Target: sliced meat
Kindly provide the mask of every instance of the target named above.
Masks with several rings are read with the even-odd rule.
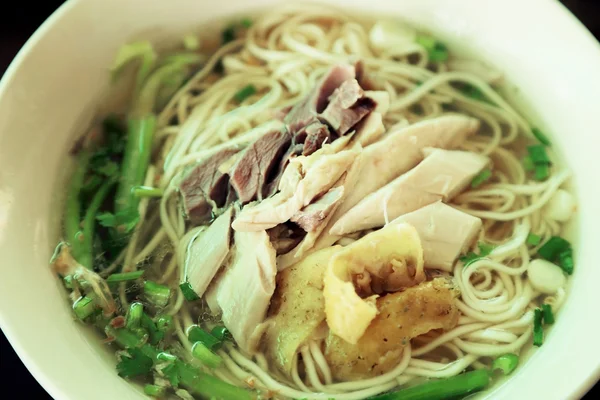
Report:
[[[198,235],[188,249],[186,253],[185,269],[186,281],[189,282],[192,288],[199,297],[203,296],[209,285],[223,264],[229,252],[230,240],[230,226],[233,213],[233,207],[230,207],[227,211],[220,216],[205,230]]]
[[[179,186],[184,212],[188,219],[195,224],[199,224],[210,220],[213,209],[225,206],[228,195],[228,176],[220,171],[219,167],[239,151],[239,148],[225,148],[202,161],[190,169],[185,173]]]
[[[307,343],[316,329],[325,319],[323,292],[323,274],[332,256],[342,247],[334,246],[312,254],[294,266],[282,272],[277,275],[277,285],[269,311],[268,327],[263,338],[263,342],[267,358],[283,372],[289,375],[291,372],[294,358],[303,344]]]
[[[449,201],[468,186],[473,178],[490,163],[490,158],[471,152],[429,148],[425,150],[426,158],[414,168],[366,197],[337,221],[330,231],[334,234],[342,235],[358,231],[382,226],[387,222],[399,216],[410,212],[440,200]]]
[[[480,219],[453,208],[441,202],[437,202],[399,217],[392,221],[389,225],[407,223],[416,228],[419,234],[423,248],[425,265],[428,268],[436,268],[451,272],[454,264],[459,255],[471,247],[481,229],[482,223]]]
[[[235,230],[246,231],[256,231],[269,229],[288,220],[301,209],[307,206],[316,198],[329,190],[349,168],[357,154],[358,150],[348,150],[333,154],[317,153],[307,157],[301,156],[291,161],[284,173],[280,187],[281,192],[270,198],[255,205],[245,206],[232,225]],[[294,180],[289,183],[285,176],[295,176]],[[294,172],[289,174],[288,170]]]
[[[274,130],[263,135],[247,147],[242,155],[235,164],[231,170],[230,175],[230,182],[242,204],[245,204],[257,198],[261,201],[263,194],[263,190],[273,178],[272,174],[276,169],[282,157],[291,143],[291,136],[286,130]]]
[[[409,344],[411,339],[435,329],[449,330],[456,326],[459,316],[459,311],[454,301],[459,295],[459,291],[450,279],[436,277],[433,281],[425,282],[401,292],[386,295],[375,300],[378,314],[372,321],[357,344],[351,344],[331,332],[326,340],[325,357],[334,377],[341,381],[352,381],[377,376],[385,373],[397,366],[401,358],[404,347]]]
[[[470,135],[474,134],[479,127],[479,121],[473,118],[457,115],[446,115],[440,117],[424,121],[408,126],[397,131],[388,133],[384,139],[365,148],[363,152],[364,164],[358,179],[360,183],[338,209],[333,218],[334,223],[343,215],[369,194],[373,192],[409,170],[419,163],[424,158],[422,150],[427,147],[435,147],[449,149],[457,147]]]
[[[278,166],[272,173],[272,178],[270,182],[263,187],[263,198],[268,198],[274,195],[278,190],[279,184],[284,172],[290,161],[292,159],[302,154],[304,148],[304,144],[292,144],[285,153],[281,159]]]
[[[261,325],[265,318],[275,287],[276,266],[275,261],[276,256],[275,251],[269,240],[268,234],[264,231],[258,232],[235,232],[234,236],[235,246],[235,255],[230,265],[211,290],[211,302],[213,311],[221,311],[224,324],[230,332],[241,349],[251,354],[255,351],[263,331]]]
[[[298,133],[295,138],[295,141],[303,144],[303,148],[302,155],[307,156],[312,154],[321,148],[325,142],[332,142],[332,136],[327,126],[319,121],[315,121],[307,126]]]
[[[364,92],[356,80],[357,79],[351,79],[342,83],[342,85],[334,91],[330,98],[330,101],[325,110],[320,114],[320,118],[326,122],[340,137],[345,134],[368,114],[375,109],[376,105],[375,101],[371,98],[364,96]]]
[[[292,216],[291,221],[294,222],[307,232],[313,232],[320,226],[330,213],[334,210],[336,205],[341,201],[344,193],[344,186],[339,186],[329,190],[326,194],[322,196],[314,202],[305,207]]]
[[[316,120],[318,114],[325,110],[329,98],[335,90],[344,82],[355,77],[355,71],[353,66],[343,64],[334,66],[328,71],[309,95],[303,100],[292,108],[283,120],[292,134],[296,134],[300,130]]]

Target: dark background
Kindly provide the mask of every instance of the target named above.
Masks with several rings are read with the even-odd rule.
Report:
[[[37,28],[63,1],[55,0],[39,1],[35,6],[28,2],[18,2],[21,4],[4,5],[0,6],[0,77],[22,45]],[[51,399],[31,376],[14,352],[4,336],[0,333],[0,387],[5,388],[1,390],[6,394],[6,388],[13,388],[19,392],[18,398],[29,399]],[[592,32],[600,41],[600,0],[564,0],[562,1]],[[600,390],[595,387],[594,392],[599,392]],[[596,397],[591,394],[585,398]]]

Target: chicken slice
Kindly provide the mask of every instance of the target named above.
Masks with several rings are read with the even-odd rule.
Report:
[[[382,114],[378,112],[372,112],[357,125],[356,132],[352,140],[353,143],[359,143],[364,147],[365,147],[379,140],[385,131]]]
[[[272,228],[278,224],[286,222],[296,213],[308,205],[317,197],[327,192],[340,178],[348,169],[356,157],[359,150],[351,149],[332,154],[328,154],[321,150],[308,157],[300,156],[291,160],[282,179],[281,192],[267,200],[251,206],[246,206],[232,224],[233,228],[237,231],[258,231]],[[287,171],[290,167],[297,172],[301,177],[295,188],[294,192],[290,194],[293,183],[288,186]]]
[[[449,278],[436,278],[431,281],[425,282],[401,292],[386,295],[377,299],[376,306],[378,313],[356,344],[352,344],[331,332],[326,341],[325,356],[334,377],[341,381],[348,381],[367,378],[383,374],[391,370],[399,363],[404,348],[411,339],[435,329],[449,330],[456,326],[459,316],[459,311],[454,301],[460,293]]]
[[[344,186],[338,186],[331,189],[324,195],[312,203],[302,209],[292,216],[291,221],[296,223],[306,231],[309,232],[315,231],[323,222],[330,213],[334,210],[336,205],[341,201],[344,193]]]
[[[436,268],[451,272],[454,264],[459,255],[469,249],[475,240],[482,226],[482,221],[478,218],[455,209],[441,202],[437,202],[397,218],[388,225],[403,224],[409,223],[418,231],[423,248],[425,267],[430,268]]]
[[[235,254],[230,265],[219,278],[215,285],[206,296],[211,298],[209,303],[212,311],[221,312],[224,324],[231,333],[240,348],[250,354],[254,352],[263,330],[261,325],[265,318],[275,288],[276,264],[276,253],[269,240],[269,236],[265,231],[255,232],[238,232],[234,233],[235,249]]]
[[[189,245],[186,254],[185,264],[184,268],[185,272],[185,281],[189,282],[193,290],[199,297],[203,296],[210,283],[213,279],[223,264],[229,252],[230,240],[230,225],[233,213],[233,207],[230,207],[227,211],[220,216],[205,230],[199,234],[193,242]]]
[[[472,152],[428,148],[423,152],[427,154],[426,158],[413,169],[366,197],[338,220],[332,228],[330,232],[337,235],[342,235],[358,231],[382,226],[387,222],[399,216],[415,210],[440,200],[447,201],[451,199],[467,187],[475,176],[489,164],[489,158]]]
[[[423,253],[417,231],[408,224],[395,224],[369,234],[342,249],[331,260],[325,273],[324,284],[325,309],[327,317],[327,324],[333,333],[350,343],[356,343],[360,338],[377,314],[376,299],[380,293],[396,291],[422,282],[425,278],[423,266]]]
[[[366,196],[417,165],[423,158],[422,150],[427,147],[435,147],[449,149],[457,147],[469,136],[475,133],[479,127],[479,120],[461,115],[447,115],[427,120],[416,123],[387,134],[384,139],[365,148],[364,153],[365,161],[359,177],[360,184],[350,195],[338,209],[336,220],[343,215]]]
[[[332,256],[341,249],[341,246],[334,246],[314,253],[292,267],[285,270],[277,275],[277,286],[270,307],[265,334],[262,341],[267,358],[283,372],[290,375],[294,357],[301,345],[307,342],[315,330],[325,319],[323,291],[323,278],[324,272]]]

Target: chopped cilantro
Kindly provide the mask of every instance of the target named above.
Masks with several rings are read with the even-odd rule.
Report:
[[[487,256],[491,253],[495,246],[481,242],[479,242],[478,245],[479,250],[479,254],[472,252],[470,252],[465,255],[460,257],[459,260],[464,263],[465,268],[466,267],[474,262]]]
[[[139,220],[139,215],[137,210],[131,209],[120,211],[114,214],[109,212],[105,212],[101,214],[99,214],[96,218],[102,226],[110,228],[114,228],[119,231],[126,234],[131,232],[135,227]]]
[[[132,377],[150,374],[153,364],[152,359],[144,354],[139,348],[131,348],[126,351],[129,353],[130,357],[123,356],[117,366],[117,370],[120,377]]]

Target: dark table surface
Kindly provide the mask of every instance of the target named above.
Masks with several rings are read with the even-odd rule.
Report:
[[[63,1],[57,0],[46,0],[38,3],[34,6],[30,3],[20,2],[9,6],[1,5],[0,10],[0,77],[20,48],[35,30]],[[50,397],[32,377],[16,355],[4,336],[0,333],[0,386],[5,394],[8,387],[15,388],[19,393],[18,398],[27,399],[49,399]],[[600,41],[600,0],[564,0],[562,1],[588,28]],[[600,394],[600,388],[594,388],[593,393],[589,393],[585,398],[596,398],[595,394]]]

